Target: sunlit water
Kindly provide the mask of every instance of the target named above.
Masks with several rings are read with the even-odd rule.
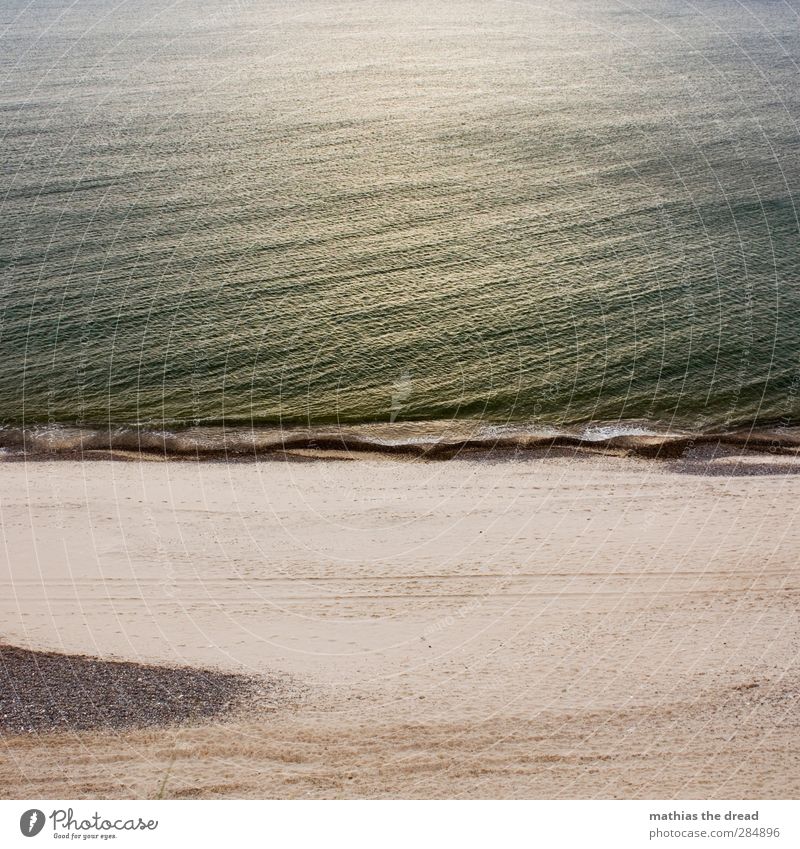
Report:
[[[2,144],[0,349],[0,421],[8,428],[54,424],[283,426],[448,421],[544,428],[624,420],[695,429],[800,421],[800,135],[800,28],[797,3],[588,2],[314,2],[66,2],[13,0],[0,8]]]

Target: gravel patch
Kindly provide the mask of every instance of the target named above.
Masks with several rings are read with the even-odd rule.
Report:
[[[0,649],[0,734],[9,734],[112,729],[163,726],[220,718],[244,706],[265,692],[264,682],[249,676],[196,668],[152,666],[129,662],[107,661],[84,656],[33,651],[2,645]]]

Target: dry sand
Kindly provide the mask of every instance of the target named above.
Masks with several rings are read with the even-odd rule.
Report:
[[[747,476],[730,457],[710,464],[612,458],[463,460],[427,462],[378,459],[254,464],[69,462],[0,464],[0,643],[138,662],[201,666],[265,677],[282,696],[271,707],[255,706],[248,715],[165,729],[7,735],[0,738],[0,795],[13,798],[171,797],[800,797],[800,527],[800,477],[750,457]]]

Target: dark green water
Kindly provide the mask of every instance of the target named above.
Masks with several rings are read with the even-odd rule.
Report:
[[[0,257],[0,420],[7,430],[56,425],[308,425],[448,421],[541,428],[627,420],[694,429],[800,421],[800,134],[800,29],[797,3],[741,2],[623,4],[569,0],[558,5],[493,2],[198,2],[12,2],[0,10],[2,150]]]

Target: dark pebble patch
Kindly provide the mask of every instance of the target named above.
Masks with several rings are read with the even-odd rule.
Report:
[[[216,719],[239,708],[263,690],[263,684],[254,678],[242,675],[192,668],[152,666],[129,662],[106,661],[83,656],[31,651],[9,646],[0,646],[0,733],[8,734],[154,727]]]

